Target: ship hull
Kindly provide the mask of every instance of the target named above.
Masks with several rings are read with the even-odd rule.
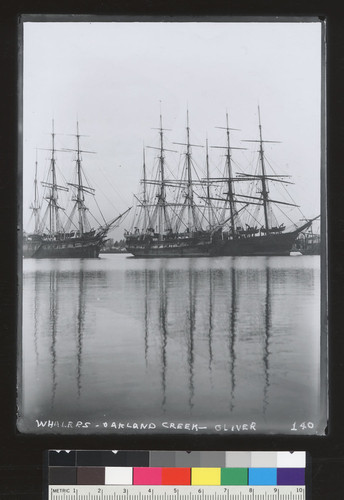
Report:
[[[218,233],[214,234],[212,238],[209,236],[203,240],[194,239],[177,241],[173,240],[168,240],[159,242],[144,238],[136,237],[127,238],[126,250],[136,257],[148,258],[161,257],[174,257],[227,256],[289,256],[297,236],[310,224],[307,224],[291,232],[276,233],[265,235],[256,235],[231,239],[226,238],[225,234]]]
[[[223,239],[214,242],[213,255],[224,256],[286,256],[290,255],[293,245],[301,229],[292,232],[276,234],[262,235],[227,240]]]
[[[211,239],[208,237],[203,238],[205,239],[197,238],[168,239],[160,241],[154,240],[149,237],[131,237],[127,238],[126,247],[127,251],[135,257],[142,258],[187,257],[207,257],[211,255],[212,249]]]
[[[103,245],[103,239],[95,238],[85,240],[81,239],[66,239],[58,241],[50,240],[33,241],[24,242],[23,249],[23,258],[29,258],[43,259],[46,258],[98,258],[101,249]]]

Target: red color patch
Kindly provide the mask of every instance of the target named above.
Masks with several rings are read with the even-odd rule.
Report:
[[[191,468],[181,468],[175,467],[177,468],[162,468],[162,485],[191,485]]]

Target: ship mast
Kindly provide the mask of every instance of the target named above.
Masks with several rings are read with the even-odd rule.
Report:
[[[34,202],[33,211],[35,219],[35,233],[39,232],[38,231],[39,223],[39,214],[38,197],[38,193],[37,174],[38,163],[37,158],[37,149],[36,152],[35,170],[34,189]]]
[[[145,148],[143,148],[143,199],[142,201],[144,213],[143,222],[143,226],[145,232],[147,229],[147,191],[146,184],[147,186],[146,171],[145,152]]]
[[[37,234],[39,230],[39,226],[40,222],[39,218],[40,212],[39,200],[38,189],[37,173],[38,167],[37,152],[37,148],[36,151],[35,171],[34,184],[34,201],[31,205],[30,207],[33,212],[34,219],[35,221],[34,230],[35,234]]]
[[[228,112],[226,112],[226,127],[216,127],[221,128],[226,130],[227,141],[226,152],[226,159],[227,173],[228,177],[227,178],[227,182],[228,192],[226,193],[228,201],[230,212],[231,230],[233,237],[235,234],[235,215],[237,212],[235,205],[233,181],[232,163],[232,159],[231,150],[232,150],[230,140],[230,132],[228,116]],[[236,128],[232,130],[237,130]]]
[[[275,228],[270,223],[269,219],[270,203],[278,204],[287,206],[298,207],[296,204],[277,200],[271,199],[269,195],[268,181],[278,182],[284,184],[294,184],[291,182],[284,179],[291,176],[289,175],[274,175],[266,173],[264,148],[263,147],[263,143],[279,143],[280,141],[263,140],[260,112],[260,107],[258,106],[259,140],[244,140],[241,142],[250,142],[259,143],[259,151],[260,167],[261,173],[255,174],[246,174],[248,173],[238,174],[237,181],[251,181],[256,180],[260,182],[261,186],[260,197],[252,196],[248,196],[240,195],[249,200],[257,200],[258,202],[249,201],[249,204],[263,205],[265,229],[265,233],[268,234],[275,231]]]
[[[75,136],[76,138],[76,149],[66,149],[63,151],[69,151],[76,152],[76,183],[66,183],[70,186],[75,187],[75,196],[72,200],[76,202],[70,217],[70,223],[72,220],[76,209],[78,213],[78,230],[80,237],[86,232],[90,231],[90,224],[86,216],[87,208],[85,204],[85,192],[90,195],[94,196],[95,190],[89,186],[85,186],[83,183],[82,162],[81,153],[89,153],[96,154],[92,151],[80,150],[80,137],[82,137],[79,131],[79,123],[77,120],[77,128]]]
[[[268,209],[269,199],[269,192],[267,183],[265,166],[264,157],[263,143],[262,134],[262,130],[260,114],[260,108],[258,105],[259,132],[260,136],[259,138],[260,142],[260,150],[259,150],[261,165],[261,171],[262,173],[261,178],[261,182],[262,188],[261,192],[263,204],[265,224],[266,233],[270,232],[269,231]]]
[[[166,205],[166,198],[165,175],[165,162],[164,149],[163,134],[162,119],[162,115],[160,112],[160,126],[159,130],[160,140],[160,154],[159,158],[160,162],[160,178],[161,182],[160,186],[159,203],[159,213],[158,217],[159,223],[159,238],[162,238],[165,230]]]
[[[50,188],[50,194],[45,198],[48,202],[49,220],[49,233],[52,235],[61,231],[61,226],[59,216],[59,209],[61,208],[58,204],[58,190],[68,191],[68,188],[58,185],[57,182],[56,172],[55,143],[54,120],[52,122],[52,134],[51,132],[52,140],[51,157],[50,162],[51,182],[41,182],[42,186]]]
[[[166,185],[169,185],[165,178],[165,151],[175,152],[175,151],[164,148],[164,131],[170,129],[163,129],[162,115],[160,110],[160,126],[156,129],[159,131],[160,141],[159,147],[147,146],[147,148],[159,150],[159,157],[158,155],[159,163],[158,170],[159,180],[145,180],[144,183],[149,184],[158,185],[159,190],[156,196],[159,199],[155,206],[155,211],[151,218],[155,220],[156,216],[158,220],[158,229],[159,239],[162,240],[166,229],[171,230],[171,222],[167,210],[168,204],[166,200]]]
[[[226,131],[227,142],[226,146],[212,146],[212,148],[218,148],[226,150],[226,163],[227,177],[223,180],[227,182],[227,193],[223,193],[226,195],[226,199],[230,212],[228,220],[230,221],[231,227],[231,232],[233,239],[235,236],[235,223],[238,212],[236,205],[235,191],[233,183],[234,181],[233,175],[232,160],[232,149],[243,149],[245,148],[233,147],[231,146],[230,135],[230,130],[240,130],[238,129],[229,127],[229,123],[228,112],[226,112],[226,127],[221,127],[219,126],[215,128],[221,129]],[[225,206],[223,216],[225,216]]]
[[[54,124],[53,120],[52,139],[52,150],[51,161],[52,181],[50,198],[50,202],[49,221],[50,233],[54,233],[54,232],[58,231],[58,204],[57,206],[58,195],[56,177],[56,171],[55,148],[55,141]]]
[[[213,215],[211,203],[210,198],[211,200],[210,193],[210,182],[209,161],[209,153],[208,142],[208,138],[206,138],[206,183],[207,187],[206,191],[207,195],[208,215],[208,221],[210,226],[212,227],[213,225]]]
[[[227,146],[226,161],[227,165],[228,183],[228,192],[227,194],[229,203],[230,211],[230,217],[232,230],[232,234],[234,235],[235,229],[235,225],[234,216],[235,210],[234,193],[232,176],[232,160],[231,155],[230,134],[228,120],[228,113],[226,113],[226,124]]]
[[[191,232],[198,229],[198,225],[196,216],[195,211],[195,206],[193,192],[192,164],[191,147],[204,147],[201,145],[191,144],[190,141],[189,113],[187,109],[187,126],[186,124],[187,139],[186,143],[173,142],[175,144],[182,145],[186,146],[186,150],[185,154],[186,158],[186,181],[180,181],[180,183],[186,185],[186,195],[185,200],[186,202],[184,206],[186,206],[188,215],[187,218],[187,231]]]
[[[189,119],[189,112],[187,109],[187,124],[186,128],[187,134],[187,148],[186,152],[187,166],[187,197],[188,219],[188,229],[190,233],[193,228],[193,223],[195,218],[194,209],[193,191],[192,184],[191,156],[190,134]]]
[[[84,202],[85,200],[83,191],[82,180],[81,168],[80,145],[79,123],[77,121],[77,131],[76,135],[77,143],[77,158],[76,162],[77,170],[77,182],[78,186],[77,191],[77,197],[76,201],[78,206],[79,222],[79,230],[81,236],[84,232],[83,216],[85,211],[85,207]]]

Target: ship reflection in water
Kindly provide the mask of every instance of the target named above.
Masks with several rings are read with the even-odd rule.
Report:
[[[149,422],[155,422],[158,429],[162,422],[195,422],[213,432],[215,426],[256,422],[260,432],[289,432],[294,422],[312,421],[316,432],[320,413],[320,261],[318,256],[285,257],[173,259],[135,260],[124,255],[110,254],[96,260],[24,260],[23,289],[23,373],[20,429],[26,431],[36,430],[35,419],[86,420],[100,424],[99,430],[106,431],[101,422]]]

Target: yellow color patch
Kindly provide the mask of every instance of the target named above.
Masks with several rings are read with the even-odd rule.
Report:
[[[192,468],[191,475],[191,485],[221,485],[221,468]]]

